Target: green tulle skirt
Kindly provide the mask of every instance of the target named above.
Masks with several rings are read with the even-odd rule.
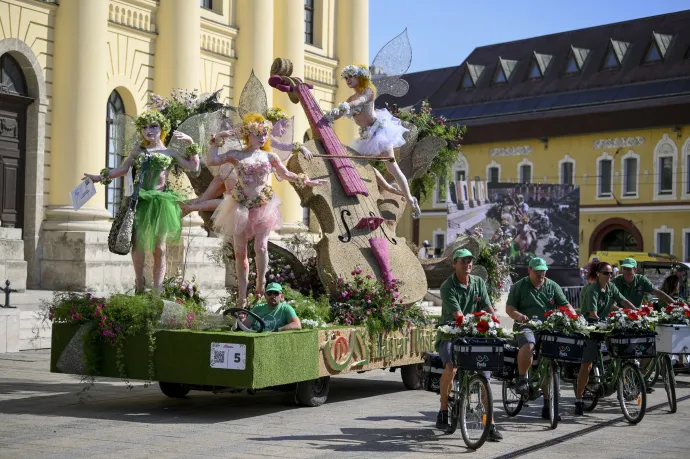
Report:
[[[168,243],[177,243],[180,239],[182,227],[182,215],[178,202],[184,200],[183,196],[175,191],[140,190],[135,216],[134,227],[137,247],[146,251],[153,252],[158,241],[164,241]]]

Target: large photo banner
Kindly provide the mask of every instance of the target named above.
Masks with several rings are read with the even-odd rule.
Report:
[[[569,282],[576,282],[579,254],[579,220],[580,192],[579,187],[571,185],[509,183],[492,183],[486,184],[472,182],[470,188],[467,181],[450,184],[455,189],[449,190],[447,226],[447,239],[449,243],[462,234],[474,232],[481,228],[483,238],[488,242],[498,233],[506,235],[508,242],[504,252],[513,270],[519,273],[525,272],[525,267],[534,256],[544,258],[552,270],[563,271],[563,277],[574,278]],[[457,200],[459,196],[466,197],[465,201]],[[471,193],[476,189],[479,184],[479,192]]]

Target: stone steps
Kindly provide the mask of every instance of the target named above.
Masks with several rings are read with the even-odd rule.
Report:
[[[27,267],[27,263],[24,259],[24,243],[22,239],[22,230],[15,228],[0,228],[0,287],[5,287],[5,280],[11,281],[11,288],[21,291],[26,290]],[[4,298],[0,298],[0,303],[4,303]]]
[[[21,310],[20,315],[19,342],[20,350],[25,350],[48,349],[51,347],[52,326],[49,321],[43,322],[40,318],[38,310]]]

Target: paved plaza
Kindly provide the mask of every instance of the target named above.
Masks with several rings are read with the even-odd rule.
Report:
[[[117,379],[97,382],[87,403],[80,403],[76,395],[81,386],[77,377],[49,373],[49,351],[42,350],[0,355],[0,458],[75,458],[98,457],[144,458],[248,457],[315,458],[428,457],[448,454],[492,458],[526,457],[571,458],[652,458],[659,459],[687,457],[687,439],[690,435],[690,376],[678,376],[679,409],[676,414],[668,414],[665,392],[659,387],[648,399],[649,410],[640,425],[630,426],[623,420],[615,397],[602,401],[592,414],[576,418],[571,415],[573,399],[571,385],[562,385],[563,420],[553,432],[540,417],[541,399],[526,409],[517,418],[509,418],[502,411],[499,383],[493,385],[498,424],[506,439],[499,443],[487,443],[476,453],[466,448],[459,432],[448,436],[433,428],[439,397],[431,392],[405,390],[398,374],[382,370],[333,378],[327,404],[317,408],[296,407],[290,394],[266,391],[254,395],[193,392],[185,399],[169,399],[155,385],[145,388],[138,382],[130,392]]]

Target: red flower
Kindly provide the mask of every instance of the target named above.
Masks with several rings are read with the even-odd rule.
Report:
[[[616,312],[612,312],[607,316],[610,317],[614,317],[616,314]]]
[[[637,312],[633,311],[629,311],[628,310],[627,315],[629,319],[634,321],[638,320],[640,316],[639,315]]]
[[[547,311],[544,315],[545,318],[547,318],[556,312],[554,311],[556,310],[551,310]]]
[[[651,314],[652,310],[648,306],[644,306],[640,309],[639,314],[639,315],[643,316],[647,316]]]
[[[667,313],[671,313],[676,308],[673,306],[668,305],[670,306],[666,306],[666,308],[665,308]]]
[[[484,321],[479,321],[476,326],[476,329],[481,333],[485,333],[489,330],[489,326],[488,322]]]
[[[461,327],[464,321],[464,316],[461,314],[459,314],[456,319],[456,323],[455,321],[456,327]]]
[[[684,312],[686,317],[689,318],[690,318],[690,311],[689,309],[685,309]]]
[[[480,317],[484,316],[485,312],[481,311],[477,311],[479,312],[475,312],[472,314],[476,317]]]
[[[559,312],[566,314],[570,313],[570,309],[565,306],[561,306],[558,308]]]
[[[491,316],[493,317],[491,317],[494,322],[499,323],[500,323],[499,319],[494,315]]]

